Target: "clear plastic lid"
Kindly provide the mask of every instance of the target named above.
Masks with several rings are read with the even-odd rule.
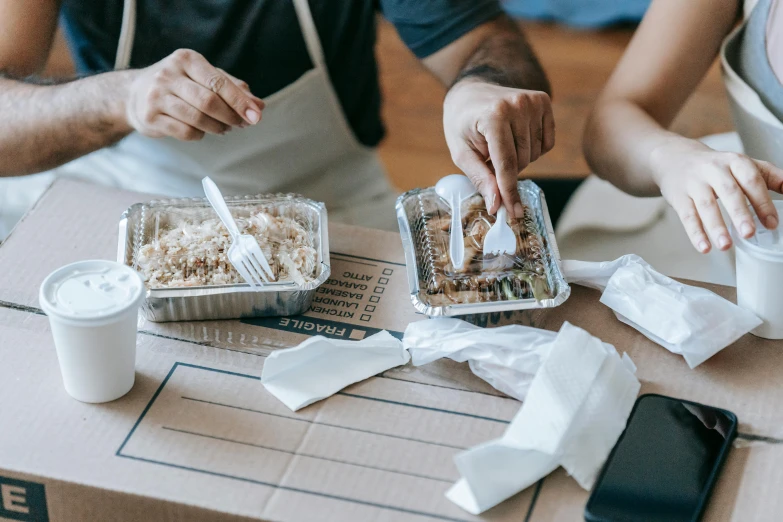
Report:
[[[405,194],[398,200],[398,215],[402,216],[403,237],[411,240],[404,245],[411,251],[408,259],[415,259],[415,304],[419,303],[423,312],[429,315],[456,315],[481,312],[482,307],[468,306],[499,302],[492,310],[554,306],[565,300],[569,291],[559,267],[559,258],[540,189],[528,180],[519,185],[525,213],[523,218],[509,217],[509,223],[517,238],[517,249],[514,255],[483,256],[483,243],[485,235],[495,221],[495,217],[487,213],[483,198],[478,194],[464,202],[461,209],[464,229],[465,263],[461,269],[454,269],[449,254],[450,208],[432,189],[416,190]]]

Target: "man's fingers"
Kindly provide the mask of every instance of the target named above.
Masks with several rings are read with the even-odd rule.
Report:
[[[712,175],[712,187],[715,193],[726,209],[736,229],[742,237],[749,238],[755,233],[755,227],[753,217],[747,205],[743,188],[738,184],[738,180],[728,172],[721,170]],[[762,190],[766,196],[766,187]]]
[[[542,119],[538,118],[534,119],[531,118],[529,127],[530,145],[530,159],[529,163],[535,162],[544,153],[542,152],[543,146],[543,132],[541,126]]]
[[[260,105],[263,110],[264,107],[264,103],[262,99],[255,95],[251,91],[248,83],[234,76],[222,69],[218,67],[218,70],[222,72],[239,87],[245,91]]]
[[[770,225],[774,225],[767,228],[773,228],[777,223],[778,218],[776,209],[769,195],[767,183],[760,171],[755,162],[743,156],[740,156],[731,162],[729,166],[734,178],[744,192],[742,204],[746,207],[744,196],[746,195],[757,214],[760,220],[765,226]],[[741,230],[742,237],[750,237],[755,230],[755,227],[752,222],[752,218],[751,218],[752,232],[746,235],[745,230]]]
[[[531,163],[537,159],[536,152],[540,153],[540,143],[539,150],[535,152],[535,147],[534,138],[531,134],[531,128],[527,120],[520,114],[511,122],[511,127],[516,154],[517,175],[521,171]]]
[[[190,51],[181,58],[185,73],[193,80],[221,97],[233,110],[250,124],[256,124],[260,119],[263,106],[255,101],[251,96],[240,88],[225,74],[213,66],[200,54]]]
[[[546,103],[544,106],[544,110],[542,120],[542,148],[541,155],[545,154],[551,150],[555,144],[555,122],[551,103]]]
[[[685,230],[692,244],[700,253],[708,253],[711,245],[705,232],[700,218],[697,212],[693,201],[689,198],[683,198],[681,201],[673,202],[672,205],[682,223]]]
[[[216,69],[221,72],[227,76],[233,83],[242,89],[250,93],[249,84],[243,80],[240,79],[232,75],[221,68]]]
[[[193,141],[202,139],[205,135],[204,131],[199,130],[172,117],[164,114],[160,114],[155,119],[154,125],[160,129],[165,135],[173,137],[183,141]]]
[[[231,108],[220,96],[188,78],[183,78],[172,86],[172,92],[181,99],[210,117],[227,125],[234,126],[240,126],[247,125],[246,121]]]
[[[697,192],[692,195],[694,204],[705,229],[716,246],[721,250],[727,250],[731,245],[731,240],[728,231],[724,222],[714,194],[709,186],[702,186]]]
[[[172,94],[168,94],[163,101],[163,105],[165,108],[165,113],[186,124],[210,134],[223,134],[233,127],[229,126],[211,117],[183,100]]]
[[[519,169],[517,161],[518,153],[511,127],[508,123],[499,122],[490,127],[485,135],[491,160],[495,170],[495,177],[502,201],[509,213],[517,217],[523,217],[524,213],[517,187]]]
[[[484,197],[487,210],[490,214],[494,214],[500,206],[501,202],[499,193],[495,177],[490,168],[476,151],[469,149],[464,149],[453,157],[454,162],[468,177],[479,192]]]

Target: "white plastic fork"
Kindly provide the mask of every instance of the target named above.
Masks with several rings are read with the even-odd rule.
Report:
[[[263,284],[274,280],[273,272],[256,239],[248,234],[241,234],[220,191],[216,185],[208,176],[201,181],[207,198],[232,237],[232,243],[228,252],[229,260],[237,271],[253,289],[260,290]]]
[[[517,239],[515,234],[507,222],[507,210],[502,204],[497,213],[496,220],[494,224],[487,233],[484,239],[483,250],[483,255],[515,255],[517,248]]]

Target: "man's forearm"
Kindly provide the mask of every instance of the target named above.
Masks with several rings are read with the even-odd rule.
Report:
[[[479,41],[453,81],[452,85],[466,78],[475,78],[486,82],[508,87],[546,92],[551,95],[551,87],[547,78],[533,51],[520,28],[508,17],[502,16],[487,25],[486,35]]]
[[[117,142],[132,130],[126,121],[124,101],[127,97],[128,71],[103,74],[55,85],[40,85],[8,78],[0,78],[0,114],[4,115],[0,129],[0,176],[24,175],[44,171],[61,165],[71,160]]]

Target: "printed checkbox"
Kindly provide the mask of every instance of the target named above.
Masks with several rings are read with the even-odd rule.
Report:
[[[374,312],[376,308],[374,305],[366,305],[365,307],[365,311],[370,312]]]
[[[380,284],[384,284],[382,285],[388,284],[389,280],[388,278],[382,277],[378,280],[379,285]]]
[[[383,288],[384,287],[376,286],[374,290],[374,293],[378,294],[382,294],[383,293],[385,289]]]
[[[389,275],[389,276],[393,274],[393,269],[388,268],[384,268],[382,272],[383,275]]]
[[[365,338],[366,333],[364,330],[352,329],[349,335],[349,338],[353,340],[361,340]]]
[[[368,314],[363,314],[360,316],[360,320],[365,322],[369,322],[371,320],[371,316]]]
[[[380,299],[380,297],[378,296],[370,296],[370,302],[374,303],[378,303]]]

